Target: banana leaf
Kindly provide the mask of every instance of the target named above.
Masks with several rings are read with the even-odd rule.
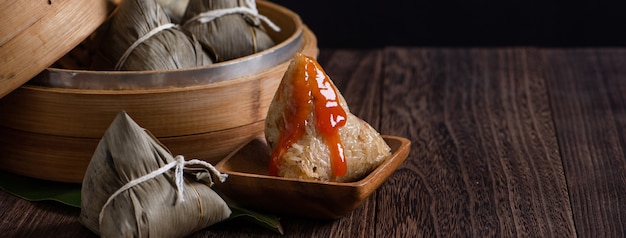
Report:
[[[55,201],[70,206],[80,208],[80,200],[81,188],[80,184],[65,183],[43,180],[22,176],[7,172],[0,171],[0,189],[23,199],[30,201]]]

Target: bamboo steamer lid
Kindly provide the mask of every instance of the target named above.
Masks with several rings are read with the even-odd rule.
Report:
[[[0,98],[19,87],[45,69],[83,41],[105,21],[113,5],[108,0],[49,0],[45,1],[37,0],[25,0],[15,1],[5,0],[0,2],[0,15],[2,19],[0,23]]]

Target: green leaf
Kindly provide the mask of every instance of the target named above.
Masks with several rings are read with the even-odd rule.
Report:
[[[269,229],[282,235],[284,232],[281,224],[278,218],[274,216],[260,213],[237,206],[238,205],[228,204],[232,212],[229,219],[242,218],[247,220],[253,223]]]
[[[214,191],[220,195],[228,205],[232,212],[228,219],[234,219],[241,218],[249,221],[262,227],[269,229],[282,235],[285,233],[278,217],[271,215],[257,212],[244,208],[240,206],[235,202],[220,191],[214,185],[213,187]]]
[[[26,177],[2,171],[0,171],[0,189],[1,189],[16,196],[29,201],[40,201],[47,200],[56,201],[71,206],[80,208],[81,185],[77,184],[57,182],[43,180]]]

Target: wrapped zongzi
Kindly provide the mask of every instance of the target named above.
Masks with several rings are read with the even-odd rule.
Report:
[[[229,217],[231,211],[225,202],[210,186],[212,182],[203,182],[211,173],[221,180],[225,179],[225,175],[220,173],[208,163],[197,160],[186,161],[180,156],[174,157],[154,138],[145,130],[138,125],[125,113],[120,112],[100,141],[87,169],[82,185],[80,222],[95,233],[103,237],[183,237]],[[199,182],[196,178],[205,178]],[[192,174],[196,179],[191,179]]]
[[[115,70],[163,70],[187,68],[212,64],[212,60],[192,34],[186,31],[176,24],[172,23],[169,17],[160,5],[154,0],[123,0],[110,20],[108,31],[104,34],[98,60],[97,61]],[[108,67],[97,65],[99,69]]]
[[[261,25],[261,21],[265,21],[272,29],[277,31],[280,29],[265,17],[259,14],[254,0],[190,0],[183,21],[183,27],[193,33],[207,50],[213,54],[216,62],[229,60],[245,56],[262,51],[271,47],[275,44],[265,31],[264,27]]]

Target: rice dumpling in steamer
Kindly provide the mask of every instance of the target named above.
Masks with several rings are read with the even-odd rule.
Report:
[[[267,34],[261,22],[264,21],[275,31],[279,31],[280,29],[263,16],[259,15],[256,4],[253,0],[190,0],[183,21],[183,27],[193,33],[205,48],[214,55],[215,62],[221,62],[253,54],[269,48],[275,45],[273,41]]]

